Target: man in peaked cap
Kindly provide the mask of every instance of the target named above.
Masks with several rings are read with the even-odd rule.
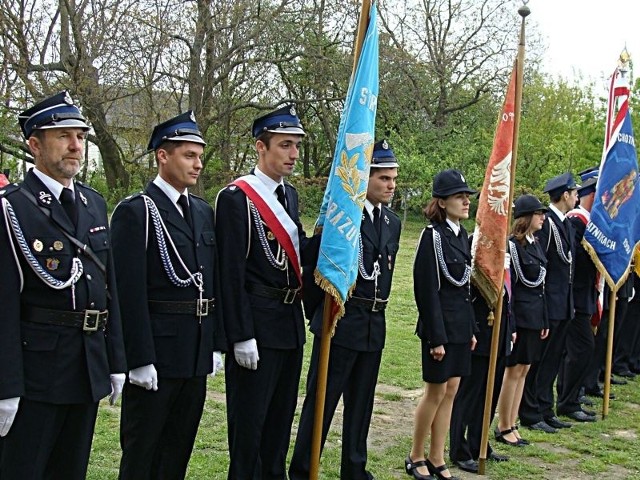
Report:
[[[81,166],[88,126],[80,111],[66,91],[42,101],[19,115],[19,123],[35,162],[35,168],[29,171],[21,184],[9,185],[0,190],[0,261],[4,271],[0,279],[0,303],[4,311],[0,328],[0,356],[5,367],[0,380],[0,436],[4,437],[0,459],[0,477],[7,479],[36,478],[85,479],[99,400],[110,394],[113,405],[122,390],[126,368],[105,201],[96,191],[74,180]]]
[[[571,423],[562,421],[555,416],[553,385],[558,374],[563,353],[565,349],[565,342],[569,324],[574,319],[573,286],[575,263],[575,234],[573,224],[566,218],[566,214],[575,207],[578,199],[577,192],[578,186],[570,173],[566,173],[548,180],[543,191],[549,194],[550,204],[542,229],[535,234],[537,240],[545,252],[548,260],[545,287],[545,296],[549,319],[549,335],[544,345],[540,362],[532,364],[528,373],[519,412],[521,423],[531,428],[554,434],[555,429],[571,427]]]
[[[588,373],[595,346],[594,336],[591,327],[591,319],[597,308],[597,270],[589,254],[581,244],[594,200],[598,175],[598,167],[580,172],[581,185],[577,190],[580,204],[566,214],[575,231],[575,272],[573,286],[573,294],[575,310],[575,316],[568,326],[565,348],[565,354],[562,360],[558,377],[557,388],[558,393],[557,412],[579,422],[590,422],[596,420],[594,412],[583,409],[579,400],[581,388]]]
[[[120,479],[184,478],[205,402],[207,374],[222,366],[221,356],[213,353],[217,341],[221,343],[219,282],[213,211],[206,201],[189,193],[188,188],[194,186],[202,170],[202,158],[205,142],[192,112],[188,111],[155,126],[148,146],[154,153],[158,167],[158,174],[142,193],[128,197],[117,206],[112,217],[114,254],[129,375],[124,390],[120,432],[123,454],[120,467]]]
[[[398,162],[387,140],[375,142],[360,232],[362,244],[362,257],[353,294],[345,305],[345,315],[341,318],[331,342],[323,420],[322,443],[323,447],[339,400],[343,398],[344,407],[342,439],[341,479],[363,479],[374,478],[366,469],[367,457],[367,437],[373,409],[375,390],[386,333],[385,316],[399,242],[401,223],[396,214],[386,206],[392,199],[396,185]],[[289,473],[291,480],[309,479],[310,460],[316,400],[318,369],[322,332],[323,302],[312,313],[310,329],[314,335],[313,351],[307,378],[305,398]],[[305,295],[311,286],[305,285]],[[315,269],[315,264],[305,268]]]
[[[216,227],[221,269],[226,274],[221,291],[225,308],[224,321],[229,350],[225,364],[228,434],[230,462],[228,476],[229,480],[248,479],[286,479],[286,459],[297,398],[305,335],[301,298],[301,280],[300,265],[310,263],[307,258],[308,242],[299,219],[297,191],[285,179],[293,172],[305,133],[293,106],[288,105],[256,119],[251,126],[259,161],[250,174],[237,179],[218,194],[216,206]]]

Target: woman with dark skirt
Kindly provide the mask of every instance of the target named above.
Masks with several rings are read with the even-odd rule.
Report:
[[[544,296],[544,286],[547,260],[542,248],[535,240],[534,233],[541,229],[545,219],[545,213],[548,209],[533,195],[523,195],[517,198],[514,205],[514,222],[512,228],[512,234],[509,240],[509,249],[511,260],[512,308],[516,323],[516,341],[511,354],[507,359],[501,392],[498,403],[498,424],[495,434],[496,441],[512,446],[522,446],[529,443],[520,437],[516,421],[523,392],[526,377],[531,364],[540,360],[543,343],[549,332],[549,325]]]
[[[414,293],[419,315],[416,332],[421,340],[422,350],[422,376],[425,383],[424,393],[415,410],[413,441],[411,450],[405,461],[406,473],[416,479],[453,479],[444,461],[445,442],[450,423],[452,405],[462,376],[469,375],[471,368],[471,352],[475,346],[474,317],[470,291],[471,256],[467,233],[459,221],[469,217],[469,195],[477,192],[469,188],[462,174],[456,170],[445,170],[434,177],[432,198],[423,212],[431,224],[423,230],[416,254],[413,272],[414,278]],[[428,433],[430,437],[429,453],[425,456],[425,443]]]

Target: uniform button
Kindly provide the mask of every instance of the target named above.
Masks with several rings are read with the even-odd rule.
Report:
[[[50,246],[49,249],[49,251],[53,251],[54,250],[52,246]]]
[[[105,240],[103,243],[104,246],[105,244],[105,246],[109,243]]]
[[[28,344],[28,342],[27,341],[23,341],[22,344],[23,346],[27,346]]]
[[[95,306],[95,302],[90,302],[90,305],[88,305],[92,308],[96,307]]]
[[[380,255],[379,253],[378,258],[381,259],[382,257],[381,253]]]
[[[199,268],[202,272],[204,270],[204,266],[202,265],[200,265]]]
[[[91,281],[92,280],[92,276],[89,274],[86,275],[87,280]]]
[[[196,242],[195,246],[198,247],[199,247],[199,242]]]
[[[80,251],[82,250],[78,248],[77,250],[77,254],[79,255],[83,252]]]

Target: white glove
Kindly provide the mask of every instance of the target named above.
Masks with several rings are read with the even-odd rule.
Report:
[[[221,352],[217,351],[216,351],[214,352],[213,353],[213,368],[211,374],[210,372],[211,377],[215,377],[215,375],[219,372],[224,373],[224,365]]]
[[[116,374],[110,374],[110,380],[112,389],[109,398],[109,403],[113,406],[121,395],[126,378],[126,375],[123,373],[118,373]]]
[[[14,421],[19,405],[20,397],[13,397],[15,398],[4,399],[0,400],[0,437],[5,437],[8,433]]]
[[[129,371],[129,379],[130,383],[144,388],[147,390],[151,390],[158,391],[158,381],[157,372],[153,364],[150,364],[145,366],[139,367]]]
[[[252,339],[240,342],[234,343],[234,354],[236,362],[241,366],[256,371],[259,358],[256,339],[252,337]]]
[[[504,263],[504,269],[510,269],[511,257],[509,252],[505,252]]]

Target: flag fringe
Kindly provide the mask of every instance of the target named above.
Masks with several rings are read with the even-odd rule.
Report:
[[[345,306],[337,289],[325,276],[321,274],[317,268],[314,270],[314,276],[315,282],[322,290],[333,298],[334,303],[337,307],[337,311],[332,319],[331,330],[331,337],[334,336],[338,321],[345,315]],[[347,299],[351,297],[355,284],[349,288],[347,295]]]
[[[634,255],[631,256],[624,273],[616,284],[601,261],[592,245],[587,242],[584,237],[581,241],[582,245],[588,253],[595,265],[597,269],[604,278],[607,284],[612,291],[616,291],[623,285],[631,271],[630,266]],[[633,247],[635,248],[640,245],[640,241]]]
[[[484,271],[478,268],[474,268],[472,271],[472,281],[487,303],[491,311],[493,311],[497,304],[499,292],[496,291],[494,283],[484,272]]]

